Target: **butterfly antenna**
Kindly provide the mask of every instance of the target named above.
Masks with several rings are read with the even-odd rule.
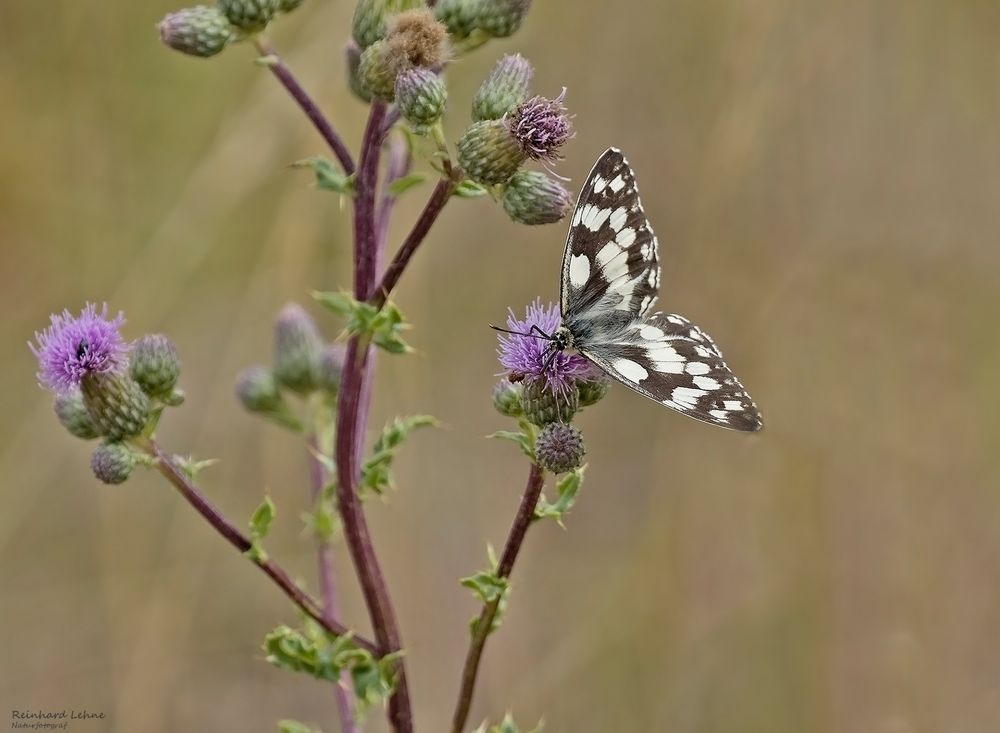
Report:
[[[541,332],[537,334],[529,332],[528,333],[515,331],[503,328],[490,324],[490,328],[497,331],[514,335],[543,339],[544,340],[551,341],[555,340],[553,336]]]

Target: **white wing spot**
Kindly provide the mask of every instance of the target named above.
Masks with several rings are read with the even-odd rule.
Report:
[[[664,336],[663,330],[651,325],[642,325],[639,329],[640,336],[645,339],[654,340],[662,339]]]
[[[685,319],[678,316],[670,315],[666,319],[671,323],[677,325],[683,325],[686,323]]]
[[[713,418],[720,421],[728,421],[728,413],[724,410],[716,410],[710,410],[708,414]]]
[[[612,191],[616,193],[620,191],[625,185],[624,177],[620,174],[608,184]]]
[[[579,288],[583,287],[590,275],[590,262],[588,257],[583,254],[572,256],[569,270],[570,282],[574,287]]]
[[[708,349],[702,346],[695,346],[694,349],[697,354],[703,358],[709,358],[712,356],[712,352]]]
[[[590,230],[595,232],[601,229],[601,228],[612,212],[610,208],[601,209],[595,206],[591,205],[583,217],[583,224],[587,226]]]
[[[639,364],[629,359],[620,358],[612,362],[612,367],[625,378],[637,383],[648,377],[648,372]]]
[[[609,213],[610,218],[609,221],[610,226],[617,232],[621,231],[627,221],[628,213],[624,207],[620,207]]]
[[[657,274],[655,270],[650,270],[647,280],[650,287],[655,288],[657,285]]]
[[[636,233],[634,229],[630,227],[627,227],[620,230],[616,236],[615,241],[622,247],[627,247],[633,244],[636,239]],[[643,249],[643,254],[644,258],[648,258],[646,252],[647,244]]]
[[[730,411],[738,411],[744,409],[740,400],[725,400],[723,404],[723,409]]]
[[[691,362],[687,364],[686,370],[688,374],[695,375],[702,375],[706,374],[711,370],[707,363],[699,362]]]
[[[614,243],[608,243],[598,252],[596,257],[598,265],[602,268],[606,267],[609,262],[621,253],[621,249]]]
[[[649,296],[645,296],[642,301],[640,305],[639,312],[642,313],[647,309],[652,302],[652,298]]]
[[[692,408],[696,406],[698,398],[706,394],[705,390],[685,387],[675,387],[670,395],[673,401],[686,407]]]
[[[608,181],[603,178],[599,175],[596,175],[593,185],[593,191],[596,193],[601,193],[605,188],[608,184]]]
[[[710,377],[702,376],[695,376],[693,379],[694,384],[698,387],[705,390],[718,390],[722,385],[716,380]]]

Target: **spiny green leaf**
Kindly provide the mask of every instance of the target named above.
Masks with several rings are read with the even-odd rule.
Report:
[[[252,515],[249,523],[251,538],[258,540],[262,540],[267,536],[275,515],[276,509],[274,504],[269,496],[265,496],[264,500],[256,509]]]
[[[354,178],[345,174],[330,160],[320,157],[314,157],[295,162],[292,167],[311,169],[315,175],[315,182],[318,188],[344,194],[354,193]]]
[[[397,197],[414,187],[419,185],[427,179],[426,174],[419,172],[414,172],[395,180],[388,186],[389,193]]]
[[[308,532],[322,542],[328,542],[336,536],[340,526],[339,517],[334,508],[333,501],[325,494],[318,500],[312,511],[303,513],[302,517]]]
[[[477,598],[485,604],[493,603],[506,594],[509,589],[509,583],[505,578],[501,578],[491,571],[481,571],[473,575],[461,579],[460,584],[464,587],[469,588]]]
[[[533,461],[535,460],[534,441],[529,434],[519,431],[505,431],[501,430],[494,433],[488,436],[490,438],[496,438],[511,441],[517,444],[523,453]]]
[[[562,526],[562,518],[575,504],[576,497],[583,480],[586,466],[582,466],[569,473],[565,474],[556,484],[557,499],[551,503],[547,502],[544,495],[541,496],[534,515],[534,519],[552,518]]]
[[[346,330],[348,334],[368,334],[374,344],[394,354],[406,353],[412,350],[402,338],[401,332],[409,328],[398,308],[391,302],[386,302],[380,310],[369,304],[357,301],[348,293],[342,292],[316,292],[312,295],[317,301],[330,310],[347,319]]]
[[[175,455],[172,460],[178,468],[191,480],[195,480],[200,472],[206,468],[218,463],[218,459],[197,460],[192,456],[186,456]]]
[[[471,180],[467,179],[458,183],[454,188],[453,195],[462,198],[478,198],[487,195],[490,191],[479,184]]]
[[[386,425],[373,447],[373,454],[366,461],[362,468],[362,475],[359,490],[362,496],[369,494],[382,495],[389,489],[395,488],[391,468],[397,450],[412,432],[420,428],[438,426],[438,421],[430,415],[416,415],[395,419]]]

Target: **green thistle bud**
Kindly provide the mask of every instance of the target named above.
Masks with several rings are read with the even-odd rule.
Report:
[[[450,35],[456,39],[463,39],[468,37],[476,27],[476,23],[481,11],[483,0],[439,0],[434,8],[436,18],[446,26]]]
[[[498,120],[510,113],[520,104],[528,99],[530,85],[533,75],[533,68],[525,58],[518,54],[503,56],[494,67],[490,74],[480,87],[473,101],[472,116],[475,121],[488,120]]]
[[[113,442],[138,435],[142,432],[149,417],[150,411],[149,399],[135,380],[126,374],[92,372],[85,375],[81,383],[81,388],[84,404],[88,412],[101,433]]]
[[[538,426],[544,426],[554,422],[569,422],[579,409],[579,391],[575,384],[563,391],[559,392],[552,391],[543,379],[534,379],[527,383],[524,388],[522,400],[524,415],[530,422]]]
[[[130,373],[146,394],[152,397],[166,398],[171,394],[180,374],[181,365],[173,342],[165,336],[157,334],[142,337],[133,348],[130,361]]]
[[[430,69],[414,68],[401,73],[396,80],[395,89],[396,102],[402,116],[415,128],[422,129],[434,124],[440,120],[444,112],[447,98],[447,91],[444,81]]]
[[[473,123],[463,134],[457,144],[459,163],[470,178],[478,183],[486,185],[507,183],[527,157],[518,142],[513,136],[503,120],[487,120]]]
[[[345,350],[341,345],[331,344],[325,347],[320,357],[318,377],[319,388],[335,396],[339,390],[345,358]]]
[[[546,426],[539,434],[534,447],[538,462],[542,467],[556,474],[567,472],[578,468],[581,464],[586,451],[581,432],[575,427],[559,421]]]
[[[66,428],[68,432],[76,437],[86,440],[94,439],[100,436],[100,432],[86,408],[84,404],[82,395],[78,389],[71,392],[56,395],[54,409],[60,423]]]
[[[255,33],[263,30],[279,11],[282,0],[217,0],[217,5],[228,19],[230,23],[240,29],[249,33]]]
[[[520,27],[531,5],[531,0],[482,0],[476,22],[476,26],[490,36],[496,38],[505,38],[514,34]]]
[[[277,381],[271,369],[263,366],[253,366],[244,370],[237,379],[236,388],[236,394],[241,403],[249,412],[258,413],[269,413],[281,408],[284,403]]]
[[[597,403],[607,394],[609,387],[609,380],[600,377],[592,380],[577,380],[577,385],[579,392],[579,399],[581,408],[591,406]]]
[[[283,13],[289,13],[297,9],[305,0],[280,0],[279,5],[279,11]]]
[[[385,36],[387,29],[387,21],[392,15],[423,6],[423,0],[359,0],[355,10],[352,25],[352,35],[354,39],[361,48],[365,49]]]
[[[503,207],[513,221],[527,225],[539,225],[556,223],[566,216],[572,205],[572,194],[558,181],[545,173],[537,171],[520,171],[512,177],[503,193]]]
[[[513,383],[505,378],[497,383],[492,392],[493,407],[502,415],[509,417],[519,417],[523,414],[522,403],[523,385],[519,383]]]
[[[362,90],[370,97],[374,96],[389,102],[394,101],[397,70],[391,60],[386,42],[381,40],[365,48],[361,54],[358,65],[357,74]]]
[[[164,17],[158,26],[162,42],[173,49],[189,55],[200,57],[211,57],[221,52],[234,38],[234,32],[226,16],[217,7],[196,6],[171,13]]]
[[[352,39],[345,48],[346,65],[349,87],[357,98],[366,103],[370,103],[372,99],[372,95],[365,86],[361,79],[359,70],[362,51]]]
[[[129,446],[118,442],[109,442],[100,444],[93,452],[91,458],[91,467],[95,477],[104,483],[110,485],[121,484],[129,478],[136,464],[136,458]]]
[[[279,384],[301,394],[307,394],[317,388],[320,355],[323,348],[323,342],[312,319],[301,306],[290,302],[282,310],[275,324],[274,333],[274,373]]]

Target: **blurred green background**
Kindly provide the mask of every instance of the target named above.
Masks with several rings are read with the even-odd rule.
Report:
[[[766,430],[753,438],[696,424],[618,388],[580,420],[589,450],[588,480],[566,530],[539,524],[528,538],[504,627],[489,645],[473,720],[514,710],[525,726],[545,715],[550,731],[979,733],[1000,728],[1000,343],[997,339],[1000,196],[1000,5],[983,0],[883,2],[581,2],[538,2],[522,32],[462,60],[450,69],[452,141],[467,122],[470,97],[500,52],[520,50],[537,64],[536,90],[553,95],[566,85],[578,132],[558,170],[578,185],[605,146],[622,146],[633,164],[662,247],[662,307],[690,316],[712,333],[764,412]],[[268,667],[258,645],[271,626],[296,616],[277,590],[207,527],[156,474],[142,472],[121,488],[102,487],[88,473],[88,446],[58,429],[25,343],[54,310],[105,300],[128,314],[127,337],[166,331],[182,351],[188,403],[165,420],[160,437],[171,450],[221,459],[202,482],[213,498],[241,524],[268,488],[281,513],[271,552],[314,587],[313,553],[297,519],[307,492],[304,451],[292,436],[243,414],[232,396],[233,378],[244,365],[268,359],[272,316],[289,299],[307,302],[309,289],[347,286],[348,212],[286,164],[323,150],[320,139],[244,46],[204,63],[161,48],[153,27],[171,1],[3,0],[0,4],[0,331],[7,346],[0,361],[0,700],[7,709],[82,707],[108,716],[74,728],[97,731],[270,731],[281,716],[337,728],[328,687]],[[430,412],[449,428],[416,436],[398,462],[399,491],[389,506],[370,505],[371,521],[401,616],[419,728],[442,731],[451,711],[474,602],[455,580],[485,564],[485,542],[502,543],[527,470],[514,446],[482,438],[505,424],[491,409],[495,337],[486,325],[537,296],[555,299],[565,227],[517,228],[488,200],[453,202],[398,291],[418,355],[380,360],[373,426],[395,414]],[[348,0],[311,0],[278,27],[274,41],[353,144],[365,111],[344,89],[341,53],[351,11]],[[367,631],[363,607],[341,556],[347,621]],[[398,244],[429,188],[405,196],[390,243]],[[314,310],[329,337],[340,325]]]

